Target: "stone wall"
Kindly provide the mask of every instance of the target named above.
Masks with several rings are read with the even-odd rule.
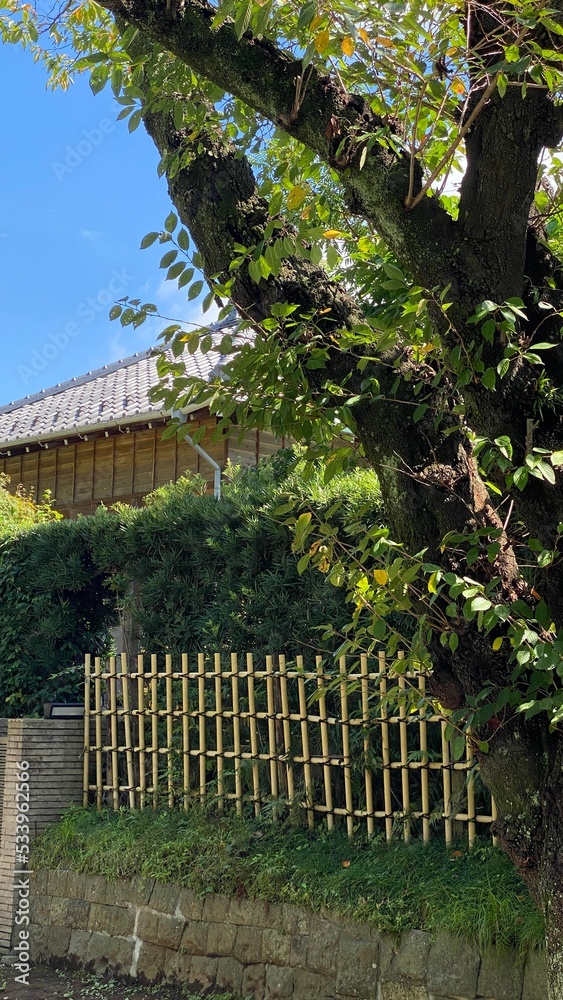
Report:
[[[34,874],[32,908],[32,957],[36,960],[80,965],[95,971],[135,977],[146,982],[165,981],[187,983],[200,990],[217,987],[254,1000],[324,1000],[328,998],[357,998],[361,1000],[476,1000],[545,1000],[547,994],[543,954],[530,952],[525,962],[509,951],[481,955],[475,946],[443,934],[432,936],[416,929],[405,933],[398,939],[329,913],[315,914],[290,905],[209,894],[202,898],[185,889],[148,880],[108,884],[103,878],[61,871],[41,871]]]

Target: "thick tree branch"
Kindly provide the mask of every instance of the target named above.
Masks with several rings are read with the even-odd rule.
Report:
[[[489,269],[489,293],[500,302],[522,293],[529,216],[537,181],[538,157],[542,148],[557,145],[561,139],[560,115],[545,91],[531,88],[523,99],[519,88],[509,88],[503,99],[496,92],[475,121],[466,138],[467,167],[461,186],[459,220],[463,238],[468,239],[474,248],[478,248]]]
[[[261,115],[313,150],[326,163],[338,172],[351,210],[371,220],[397,256],[423,287],[459,286],[459,257],[470,258],[472,267],[486,280],[486,270],[468,246],[458,242],[455,223],[435,199],[425,198],[414,212],[407,211],[404,202],[409,190],[409,159],[376,142],[361,166],[362,143],[357,136],[386,130],[388,126],[371,111],[363,98],[348,94],[336,80],[322,75],[313,67],[307,69],[307,87],[303,89],[300,104],[295,106],[296,90],[303,71],[301,61],[284,52],[267,40],[254,38],[249,31],[237,41],[232,25],[227,23],[215,30],[211,26],[216,11],[203,0],[186,0],[176,17],[169,16],[162,0],[102,0],[101,6],[133,25],[204,77],[243,101]],[[327,130],[332,118],[338,121],[342,133],[331,139]],[[335,156],[344,138],[348,139],[348,152],[344,162]],[[418,169],[414,194],[420,189],[421,175]]]

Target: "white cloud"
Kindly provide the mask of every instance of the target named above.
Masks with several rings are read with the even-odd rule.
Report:
[[[95,243],[100,243],[103,235],[101,231],[85,229],[81,228],[79,232],[80,235],[84,240]]]

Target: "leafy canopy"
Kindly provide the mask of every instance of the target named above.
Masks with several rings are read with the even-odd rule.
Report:
[[[532,215],[539,244],[553,254],[550,272],[536,284],[490,275],[485,252],[480,260],[479,221],[472,222],[472,181],[467,170],[460,201],[454,182],[466,168],[467,144],[492,107],[501,115],[517,101],[527,108],[547,96],[545,108],[556,109],[562,88],[561,20],[557,6],[540,0],[514,0],[488,5],[416,0],[367,4],[230,0],[202,7],[186,2],[176,16],[210,45],[199,55],[174,26],[176,18],[125,3],[65,4],[58,12],[4,0],[3,39],[24,44],[47,66],[52,84],[67,86],[75,72],[88,72],[94,92],[110,85],[130,130],[165,122],[180,140],[161,142],[161,167],[173,189],[201,158],[246,157],[254,172],[252,199],[261,220],[237,231],[228,246],[228,264],[213,268],[203,246],[193,249],[188,220],[171,211],[162,230],[148,234],[142,245],[163,244],[162,269],[193,300],[202,292],[201,267],[210,289],[206,302],[234,300],[256,334],[251,339],[224,337],[219,346],[233,358],[212,385],[187,375],[181,353],[218,347],[207,330],[191,330],[180,320],[165,329],[159,396],[171,407],[205,402],[220,416],[219,431],[227,433],[235,420],[293,435],[308,444],[310,457],[327,454],[327,479],[361,451],[384,470],[377,447],[370,444],[364,414],[375,403],[403,408],[404,426],[419,429],[433,455],[434,441],[462,440],[496,506],[516,503],[516,538],[507,543],[504,518],[460,524],[430,541],[423,533],[417,548],[376,524],[357,541],[349,564],[336,549],[330,518],[319,525],[324,544],[311,537],[316,522],[303,511],[294,518],[305,565],[316,562],[335,583],[348,581],[360,612],[368,608],[368,621],[360,635],[369,642],[389,640],[388,613],[393,607],[412,614],[419,626],[411,651],[418,663],[437,640],[453,655],[468,628],[487,638],[489,651],[504,656],[510,693],[499,696],[527,716],[546,709],[555,727],[563,717],[562,646],[551,604],[535,586],[542,570],[560,565],[560,522],[543,534],[518,513],[531,482],[554,487],[563,458],[561,442],[552,432],[563,402],[547,356],[559,343],[558,258],[562,238],[561,165],[557,114],[536,142]],[[346,321],[329,323],[316,299],[288,292],[285,275],[298,266],[311,285],[316,272],[348,295]],[[488,394],[500,398],[496,413],[525,386],[531,394],[527,422],[549,424],[549,433],[524,440],[490,413]],[[284,87],[256,86],[251,59],[279,52]],[[157,307],[134,300],[115,305],[111,317],[137,327]],[[338,91],[333,115],[315,124],[309,103]],[[415,475],[390,449],[385,459],[406,475]],[[243,283],[263,305],[240,303]],[[383,483],[391,504],[401,505],[400,492]],[[516,570],[506,571],[506,549],[516,552]],[[458,281],[464,266],[472,278],[466,294]],[[375,574],[364,569],[373,556],[381,561]],[[487,183],[495,185],[494,162]],[[511,232],[499,234],[509,247]]]

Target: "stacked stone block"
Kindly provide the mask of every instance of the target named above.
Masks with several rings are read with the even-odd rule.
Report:
[[[444,934],[432,935],[416,930],[405,932],[399,939],[329,913],[315,914],[290,905],[211,894],[202,898],[186,889],[142,879],[111,884],[102,878],[61,871],[35,873],[32,912],[33,957],[37,960],[78,965],[99,973],[107,971],[147,982],[187,983],[195,990],[205,991],[218,988],[252,1000],[332,1000],[350,998],[361,1000],[477,1000],[546,1000],[545,963],[541,953],[531,953],[524,963],[514,952],[492,952],[482,956],[474,945]]]

